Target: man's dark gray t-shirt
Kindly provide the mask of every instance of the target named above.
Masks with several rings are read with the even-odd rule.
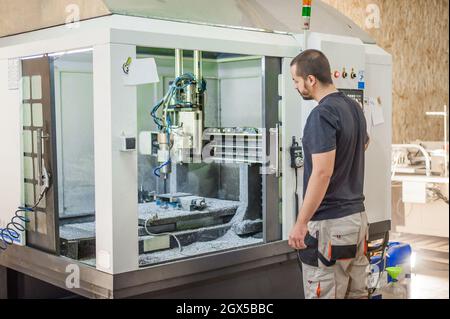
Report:
[[[328,95],[321,100],[318,106],[313,109],[308,119],[304,129],[303,144],[305,161],[304,170],[304,181],[303,196],[304,198],[312,171],[312,155],[336,150],[335,167],[326,194],[319,208],[311,220],[320,220],[340,218],[365,211],[364,202],[365,198],[363,192],[365,160],[365,146],[368,140],[366,121],[362,108],[357,102],[339,91]]]

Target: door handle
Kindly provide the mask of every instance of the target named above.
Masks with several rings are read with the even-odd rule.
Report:
[[[279,152],[280,150],[279,141],[280,125],[277,123],[275,128],[271,128],[269,129],[270,137],[270,166],[269,170],[273,175],[273,173],[277,176],[275,177],[280,177],[280,173]]]
[[[37,129],[37,151],[38,171],[38,175],[39,173],[38,180],[39,186],[41,186],[41,194],[46,191],[49,187],[50,186],[49,175],[44,163],[43,158],[43,151],[42,144],[43,140],[44,140],[50,137],[48,135],[44,133],[42,128]]]

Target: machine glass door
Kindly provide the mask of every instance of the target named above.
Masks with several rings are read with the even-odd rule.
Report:
[[[143,267],[214,253],[255,246],[281,240],[280,210],[279,137],[279,107],[278,81],[281,70],[281,58],[196,50],[149,48],[137,48],[137,55],[154,58],[160,79],[158,83],[137,86],[137,113],[139,154],[138,160],[139,254],[139,265]]]
[[[23,91],[22,95],[23,105],[23,159],[24,195],[25,205],[30,208],[35,207],[33,212],[27,214],[28,219],[26,237],[27,245],[50,253],[59,254],[58,236],[57,202],[56,177],[56,162],[54,158],[55,148],[54,108],[53,81],[53,63],[49,57],[45,56],[40,58],[24,59],[22,63],[22,73]]]

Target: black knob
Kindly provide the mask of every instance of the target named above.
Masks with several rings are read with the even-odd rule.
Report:
[[[344,67],[342,74],[342,76],[344,79],[347,78],[348,74],[345,69]]]

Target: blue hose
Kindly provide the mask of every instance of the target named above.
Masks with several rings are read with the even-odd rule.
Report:
[[[186,73],[176,78],[174,82],[171,85],[166,95],[152,108],[151,115],[153,119],[159,130],[167,133],[168,137],[169,145],[170,143],[170,133],[172,124],[169,114],[166,119],[167,123],[167,127],[164,126],[164,120],[156,115],[161,106],[164,106],[168,108],[173,108],[179,105],[188,106],[192,106],[192,104],[186,102],[175,100],[176,105],[168,105],[178,91],[180,91],[191,85],[195,82],[195,76],[191,73]],[[159,178],[161,177],[160,170],[171,163],[170,154],[169,155],[169,159],[165,162],[153,170],[154,175]],[[204,90],[206,89],[206,82],[202,81],[201,89]],[[186,83],[182,84],[184,80]]]
[[[14,244],[14,241],[20,238],[20,233],[26,232],[26,227],[20,222],[27,223],[31,222],[27,217],[20,215],[20,213],[33,212],[35,209],[23,207],[19,207],[17,211],[15,212],[14,216],[11,220],[6,226],[6,227],[0,230],[0,251],[5,251],[9,246]]]
[[[153,170],[153,174],[159,178],[161,177],[159,173],[160,170],[164,167],[170,164],[171,163],[171,159],[170,159],[161,165],[157,167]]]

